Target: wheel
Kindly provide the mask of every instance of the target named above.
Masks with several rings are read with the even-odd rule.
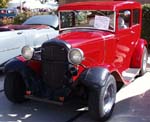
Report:
[[[25,94],[26,89],[25,88],[25,84],[23,80],[21,75],[20,74],[15,72],[16,73],[8,73],[5,78],[4,83],[4,90],[5,94],[8,99],[9,100],[14,103],[21,103],[25,101],[26,100],[24,96]]]
[[[148,52],[146,47],[144,47],[142,58],[141,70],[140,71],[140,76],[144,74],[146,71],[147,64],[148,56]]]
[[[113,110],[116,98],[116,93],[117,89],[116,86],[116,82],[115,78],[111,75],[109,75],[107,79],[106,84],[101,88],[93,90],[90,91],[89,96],[88,104],[89,108],[89,111],[94,118],[99,120],[103,120],[103,121],[109,118],[110,117]]]

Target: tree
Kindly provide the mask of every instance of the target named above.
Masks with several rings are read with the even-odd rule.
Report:
[[[0,0],[0,8],[3,8],[7,7],[7,4],[9,0]]]

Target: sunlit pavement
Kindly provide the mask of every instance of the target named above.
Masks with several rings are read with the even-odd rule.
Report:
[[[85,109],[83,108],[87,106],[82,106],[81,107],[80,102],[73,102],[63,106],[60,106],[44,103],[33,101],[29,101],[25,103],[19,105],[10,103],[6,98],[4,94],[4,92],[0,92],[0,122],[96,122],[91,117],[88,112],[83,112],[79,110],[83,110]],[[147,72],[144,76],[136,78],[136,80],[128,85],[120,89],[120,90],[117,94],[116,104],[112,117],[106,122],[150,122],[150,59],[149,57],[148,64]],[[0,90],[3,89],[3,75],[1,75],[0,78]]]

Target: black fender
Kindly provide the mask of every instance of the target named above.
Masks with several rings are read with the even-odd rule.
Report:
[[[33,89],[32,86],[33,86],[32,83],[37,81],[36,80],[34,73],[35,74],[32,69],[28,66],[27,67],[27,62],[24,62],[16,58],[14,58],[12,59],[5,64],[4,69],[4,73],[7,73],[5,74],[12,72],[16,72],[20,74],[22,76],[26,86],[26,89],[29,90]]]
[[[16,58],[14,58],[10,60],[4,65],[4,71],[5,73],[12,72],[20,72],[20,73],[24,72],[25,69],[26,71],[27,65],[26,67],[25,62],[23,62]]]
[[[109,70],[105,68],[97,67],[92,67],[94,68],[89,68],[82,72],[79,77],[79,81],[89,88],[100,88],[104,86],[106,82],[108,77],[110,74]]]

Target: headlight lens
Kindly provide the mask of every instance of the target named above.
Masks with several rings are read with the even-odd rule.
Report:
[[[76,65],[81,64],[81,62],[82,62],[84,58],[84,54],[82,50],[78,48],[73,48],[69,51],[68,56],[68,58],[69,62]]]
[[[32,58],[34,51],[34,49],[32,47],[28,46],[24,46],[21,51],[22,56],[27,60],[30,60]]]

